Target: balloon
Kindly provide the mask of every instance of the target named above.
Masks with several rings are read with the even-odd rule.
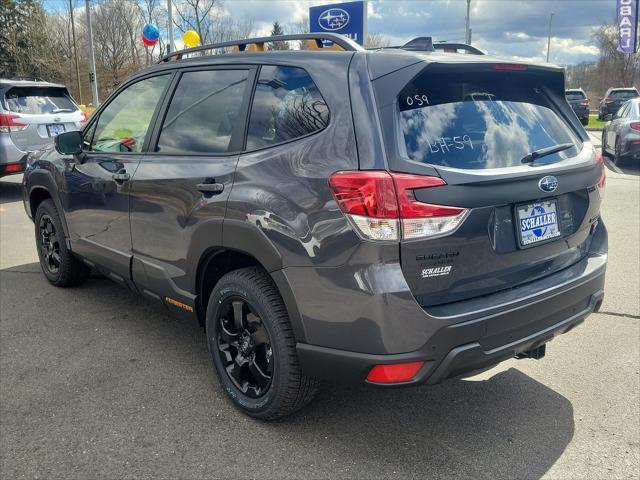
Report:
[[[143,28],[143,36],[147,39],[151,41],[154,41],[158,39],[160,33],[158,27],[154,24],[146,24]]]
[[[151,40],[142,35],[142,40],[143,44],[147,47],[151,47],[155,46],[158,42],[158,38],[154,39],[156,40]]]
[[[184,45],[188,48],[192,48],[198,46],[200,43],[200,38],[197,32],[193,30],[187,30],[184,34],[183,39]]]

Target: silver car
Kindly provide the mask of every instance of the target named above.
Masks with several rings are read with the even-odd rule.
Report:
[[[603,130],[602,139],[602,150],[604,154],[612,157],[615,164],[619,164],[624,161],[634,161],[636,165],[640,164],[640,98],[635,98],[624,103],[605,126]]]
[[[52,143],[55,136],[66,131],[79,130],[88,118],[71,97],[67,88],[63,85],[37,81],[0,79],[0,177],[24,171],[27,152],[40,150]]]

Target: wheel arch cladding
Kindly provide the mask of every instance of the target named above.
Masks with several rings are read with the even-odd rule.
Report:
[[[270,271],[252,254],[239,250],[220,247],[209,249],[203,253],[199,262],[196,277],[196,290],[197,298],[196,307],[199,323],[203,327],[206,316],[206,308],[210,296],[215,286],[224,275],[236,270],[251,266],[259,267],[269,274],[284,302],[297,341],[305,341],[306,337],[302,326],[301,317],[292,291],[282,270]]]

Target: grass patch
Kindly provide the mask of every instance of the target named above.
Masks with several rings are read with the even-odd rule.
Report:
[[[598,120],[598,115],[596,114],[592,114],[590,115],[589,116],[589,122],[586,128],[602,129],[607,122]]]

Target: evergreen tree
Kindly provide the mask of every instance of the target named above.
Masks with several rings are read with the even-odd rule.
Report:
[[[279,36],[285,34],[283,29],[279,22],[276,21],[273,23],[273,27],[270,34],[272,36]],[[274,50],[289,50],[288,42],[284,41],[277,41],[272,43],[271,48]]]

